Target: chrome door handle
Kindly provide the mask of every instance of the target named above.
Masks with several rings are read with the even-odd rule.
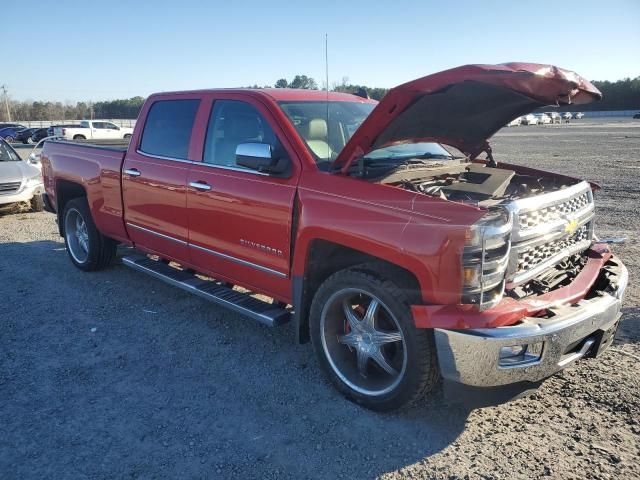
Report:
[[[141,175],[141,173],[138,169],[134,168],[130,168],[132,169],[125,169],[124,172],[125,174],[136,177]]]
[[[189,186],[198,190],[202,190],[205,191],[211,190],[211,186],[205,182],[201,182],[197,181],[199,182],[191,182],[190,181]]]

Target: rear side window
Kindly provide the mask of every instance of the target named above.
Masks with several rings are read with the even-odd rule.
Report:
[[[148,154],[179,159],[187,159],[190,139],[195,117],[200,101],[196,99],[188,100],[174,100],[158,101],[153,104],[148,112],[140,146],[140,150]]]

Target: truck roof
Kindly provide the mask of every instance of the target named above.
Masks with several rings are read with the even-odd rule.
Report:
[[[283,88],[226,88],[224,89],[206,89],[186,91],[164,92],[160,92],[152,95],[152,97],[158,95],[166,96],[169,95],[192,94],[207,93],[220,93],[247,94],[255,96],[269,97],[273,101],[317,101],[319,102],[327,100],[327,92],[322,90],[295,89]],[[363,98],[353,94],[336,92],[329,92],[329,101],[342,101],[366,103],[377,103],[375,100]]]

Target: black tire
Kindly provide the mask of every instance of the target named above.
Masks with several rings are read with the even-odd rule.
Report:
[[[69,201],[64,208],[62,219],[64,238],[65,244],[69,257],[76,267],[84,271],[95,271],[103,269],[109,266],[112,262],[115,256],[117,247],[117,242],[101,234],[96,227],[91,215],[87,201],[85,197],[80,197]],[[86,258],[79,255],[74,256],[74,252],[77,248],[70,229],[67,229],[67,221],[71,219],[71,214],[75,217],[80,217],[86,226],[87,242]]]
[[[37,194],[31,199],[30,204],[32,213],[33,212],[42,212],[44,209],[44,202],[42,196],[43,195]]]
[[[400,282],[391,281],[392,275],[383,275],[380,270],[367,264],[338,271],[323,282],[313,299],[310,311],[310,332],[314,350],[321,369],[334,386],[348,399],[367,408],[378,411],[389,411],[414,404],[438,383],[439,377],[433,331],[416,328],[410,312],[411,303],[409,290],[399,287]],[[339,293],[353,288],[365,291],[378,299],[384,307],[395,319],[403,338],[402,348],[406,355],[406,366],[396,378],[398,383],[390,390],[380,394],[366,394],[353,388],[336,373],[325,344],[322,319],[323,312]],[[331,334],[326,334],[325,338],[331,338]]]
[[[9,135],[4,138],[7,143],[12,143],[14,141],[14,137],[10,135]]]
[[[132,135],[130,134],[125,134],[123,138],[126,139],[130,139]]]
[[[73,136],[73,140],[86,140],[86,137],[83,135],[78,135],[80,134]]]

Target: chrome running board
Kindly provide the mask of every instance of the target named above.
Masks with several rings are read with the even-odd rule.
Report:
[[[175,268],[167,264],[142,255],[130,255],[122,258],[122,264],[161,280],[169,284],[194,294],[260,322],[268,326],[277,326],[287,323],[290,319],[291,314],[287,309],[255,298],[248,294],[239,292],[220,283],[212,280],[204,280],[186,271]]]

